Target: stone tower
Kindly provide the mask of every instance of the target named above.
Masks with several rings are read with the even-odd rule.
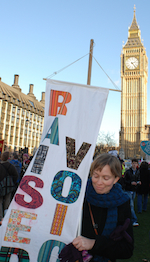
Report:
[[[148,67],[148,59],[146,54],[146,50],[141,40],[141,32],[137,23],[135,11],[135,6],[134,8],[134,13],[132,23],[128,30],[128,38],[126,44],[123,46],[121,56],[121,91],[122,89],[121,98],[121,127],[119,139],[120,144],[120,148],[124,150],[125,158],[132,158],[134,157],[139,158],[144,156],[144,154],[140,148],[140,142],[147,139],[147,132],[146,128],[147,120],[147,89]]]

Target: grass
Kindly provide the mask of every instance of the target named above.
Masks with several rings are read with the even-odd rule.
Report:
[[[138,220],[139,226],[133,228],[134,234],[134,250],[133,255],[130,259],[124,260],[117,260],[117,262],[140,262],[143,260],[141,259],[146,259],[150,261],[150,196],[149,196],[148,201],[147,210],[146,212],[142,212],[142,214],[137,214],[137,196],[135,199],[135,210]]]

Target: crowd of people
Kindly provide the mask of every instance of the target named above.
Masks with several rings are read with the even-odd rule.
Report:
[[[137,208],[139,215],[147,210],[148,195],[150,192],[150,171],[149,164],[145,161],[142,162],[140,166],[138,166],[138,159],[132,159],[132,165],[129,169],[125,170],[124,161],[111,154],[106,153],[97,156],[93,161],[91,165],[90,174],[87,185],[83,207],[82,228],[81,235],[76,237],[70,245],[66,245],[59,255],[60,260],[65,261],[73,261],[77,260],[82,261],[83,254],[86,250],[86,258],[88,254],[88,261],[109,262],[109,261],[113,262],[117,259],[126,259],[132,256],[134,247],[133,226],[139,226],[134,208],[134,202],[136,194],[137,196]],[[0,193],[0,220],[2,220],[7,210],[11,200],[30,162],[28,154],[19,155],[15,152],[11,154],[8,152],[4,152],[1,157],[0,166],[0,181],[3,187]],[[75,258],[72,260],[72,255]]]
[[[119,181],[122,186],[123,190],[129,195],[130,199],[130,205],[131,209],[132,221],[133,226],[139,226],[139,224],[137,220],[137,217],[135,212],[134,205],[135,196],[137,195],[137,210],[140,215],[142,212],[146,212],[147,208],[148,196],[150,192],[150,167],[147,161],[142,161],[140,165],[139,166],[138,160],[134,158],[133,160],[132,158],[132,163],[130,168],[126,170]],[[125,165],[123,163],[122,161],[121,165]]]

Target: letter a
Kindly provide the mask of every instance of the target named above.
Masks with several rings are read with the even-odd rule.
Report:
[[[59,140],[58,125],[58,117],[56,117],[53,122],[46,135],[44,139],[43,138],[43,142],[46,138],[49,139],[50,139],[50,144],[60,145],[59,144]]]

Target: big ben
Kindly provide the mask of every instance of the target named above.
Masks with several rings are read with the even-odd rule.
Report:
[[[122,92],[121,95],[121,118],[120,143],[120,148],[124,149],[125,158],[139,158],[144,157],[144,154],[140,148],[141,141],[146,140],[147,136],[146,126],[147,122],[147,89],[148,67],[148,59],[146,54],[146,50],[142,42],[141,37],[141,32],[137,23],[135,10],[134,6],[134,12],[133,19],[131,25],[128,30],[128,38],[126,44],[123,46],[121,56],[121,88]]]

